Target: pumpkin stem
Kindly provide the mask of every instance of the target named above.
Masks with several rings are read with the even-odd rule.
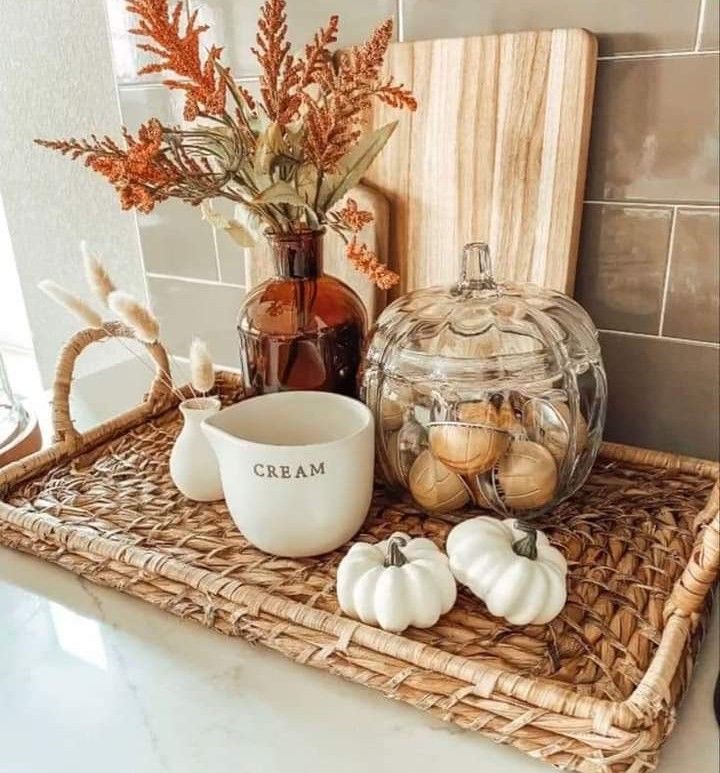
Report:
[[[512,543],[512,549],[517,555],[525,557],[531,560],[536,560],[538,555],[537,544],[537,530],[529,524],[520,520],[516,520],[515,524],[515,528],[525,533],[525,536]]]
[[[384,561],[384,566],[387,567],[393,566],[398,567],[402,566],[408,562],[408,559],[400,549],[400,548],[406,544],[406,540],[402,537],[394,536],[389,539],[386,557]]]

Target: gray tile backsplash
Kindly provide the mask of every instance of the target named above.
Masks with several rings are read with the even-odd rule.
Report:
[[[436,0],[404,0],[405,38],[409,40],[445,37],[458,37],[541,28],[570,27],[583,27],[598,35],[600,55],[636,52],[691,49],[694,45],[700,0],[673,0],[667,3],[660,0],[464,0],[441,2]]]
[[[584,213],[575,290],[575,297],[587,310],[599,328],[650,333],[658,333],[662,306],[664,281],[672,219],[672,209],[668,207],[628,207],[619,205],[586,204]]]
[[[609,404],[605,436],[608,440],[714,459],[718,458],[719,427],[718,422],[720,395],[718,389],[718,374],[720,370],[720,349],[712,345],[677,342],[650,337],[641,337],[608,332],[601,335],[602,351],[608,375]]]
[[[151,273],[156,273],[210,280],[219,280],[214,239],[211,225],[202,220],[199,208],[191,206],[181,201],[171,199],[155,207],[151,214],[137,214],[137,219],[142,247],[145,271]]]
[[[718,210],[679,209],[673,243],[666,309],[663,330],[664,335],[706,341],[720,341],[720,258],[719,249],[720,231]]]
[[[120,106],[124,125],[133,133],[151,117],[156,117],[166,125],[174,126],[183,124],[184,94],[179,90],[169,90],[161,84],[146,84],[139,86],[120,88],[119,93]]]
[[[717,50],[720,46],[720,0],[705,0],[705,9],[703,22],[700,39],[700,48],[703,50]]]
[[[588,176],[587,198],[593,200],[657,201],[687,203],[716,203],[718,198],[718,59],[716,55],[690,55],[674,57],[601,61],[598,68]]]
[[[237,243],[222,230],[217,230],[216,235],[216,243],[221,282],[240,285],[246,285],[245,258],[246,260],[245,249]],[[214,209],[228,219],[233,217],[235,208],[234,203],[225,199],[216,199],[213,203]]]

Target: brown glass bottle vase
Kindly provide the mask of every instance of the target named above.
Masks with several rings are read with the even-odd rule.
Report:
[[[306,231],[288,234],[269,234],[268,238],[273,252],[276,275],[253,289],[247,296],[238,316],[238,330],[242,371],[246,390],[253,395],[292,390],[319,390],[354,396],[357,392],[356,380],[367,323],[365,308],[356,293],[342,281],[323,272],[323,247],[324,231]]]

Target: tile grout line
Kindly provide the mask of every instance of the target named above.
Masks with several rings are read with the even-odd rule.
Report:
[[[404,0],[397,0],[396,4],[397,12],[397,42],[405,42],[404,5]]]
[[[603,334],[616,335],[626,337],[634,337],[644,339],[650,339],[660,341],[664,341],[720,350],[720,342],[707,341],[668,336],[661,336],[656,334],[600,328],[598,332]]]
[[[668,249],[663,286],[662,298],[658,331],[658,336],[663,337],[667,303],[672,263],[672,258],[674,249],[679,206],[674,206],[673,211],[668,245]]]
[[[146,278],[178,281],[188,283],[207,285],[212,286],[231,287],[245,290],[247,286],[229,282],[224,282],[199,278],[154,272],[146,272]]]
[[[701,0],[699,9],[695,40],[694,51],[696,52],[700,51],[700,47],[702,43],[702,35],[706,11],[707,5],[707,0]]]
[[[619,200],[595,200],[589,199],[582,202],[587,205],[614,206],[623,206],[641,208],[646,208],[650,207],[659,208],[663,207],[668,208],[676,206],[685,209],[709,210],[714,211],[720,209],[720,203],[712,204],[700,204],[680,202],[660,201],[637,201],[633,200],[629,201]]]
[[[130,91],[147,89],[168,90],[162,81],[123,80],[116,80],[116,85],[119,91]],[[245,85],[250,84],[255,84],[259,82],[259,76],[241,76],[233,79],[236,83]],[[188,82],[180,78],[179,83]]]
[[[655,51],[599,56],[596,61],[619,61],[684,57],[694,57],[712,55],[716,55],[720,53],[720,49],[703,50],[687,49],[686,50],[670,51]]]

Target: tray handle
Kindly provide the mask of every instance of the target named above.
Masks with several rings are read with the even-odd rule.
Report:
[[[61,443],[67,448],[74,449],[82,445],[82,436],[74,426],[71,415],[69,402],[75,363],[82,351],[91,344],[112,338],[125,338],[137,340],[130,328],[120,322],[113,321],[104,323],[103,328],[89,328],[81,330],[72,337],[62,349],[57,363],[53,387],[53,401],[52,418],[54,433],[54,442]],[[139,409],[148,416],[170,402],[172,397],[172,388],[168,376],[170,370],[167,352],[159,342],[149,344],[141,342],[155,363],[155,374],[150,388]]]
[[[705,508],[697,515],[697,522],[704,525],[695,545],[689,561],[665,605],[665,617],[677,611],[684,616],[690,616],[701,611],[707,597],[707,592],[713,587],[720,573],[720,491],[715,484]]]

